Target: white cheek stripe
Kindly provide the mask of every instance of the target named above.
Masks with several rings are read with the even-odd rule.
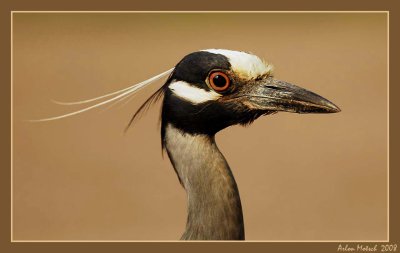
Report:
[[[169,85],[169,89],[176,95],[181,98],[194,104],[195,104],[203,103],[209,101],[216,100],[221,97],[221,95],[212,90],[208,91],[202,89],[183,81],[175,81],[177,82],[173,82]]]

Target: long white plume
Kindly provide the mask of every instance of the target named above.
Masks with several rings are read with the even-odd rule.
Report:
[[[28,121],[35,122],[39,122],[55,120],[64,118],[79,114],[92,109],[96,108],[114,101],[119,102],[116,100],[122,100],[134,94],[141,89],[145,87],[155,81],[172,72],[174,68],[172,68],[160,74],[150,78],[146,80],[126,88],[94,98],[80,101],[72,102],[65,102],[53,101],[56,103],[64,105],[72,105],[89,103],[95,101],[100,100],[107,97],[114,96],[113,98],[106,100],[85,108],[73,112],[58,116],[48,118],[33,120]]]

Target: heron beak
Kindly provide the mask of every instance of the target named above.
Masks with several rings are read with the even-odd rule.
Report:
[[[271,76],[265,79],[257,81],[252,90],[247,92],[249,101],[255,108],[267,111],[282,111],[298,113],[336,113],[341,111],[337,106],[328,100],[312,92],[292,84],[282,81],[274,79]]]

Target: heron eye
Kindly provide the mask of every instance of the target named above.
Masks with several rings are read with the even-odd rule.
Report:
[[[225,73],[217,71],[210,74],[209,79],[209,81],[211,88],[218,92],[220,92],[224,91],[228,89],[230,85],[230,80],[228,76]]]

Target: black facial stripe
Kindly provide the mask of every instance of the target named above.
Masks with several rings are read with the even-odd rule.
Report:
[[[208,75],[211,70],[216,69],[229,70],[231,66],[227,57],[220,54],[216,54],[204,51],[198,51],[190,54],[184,57],[176,66],[171,78],[173,80],[181,81],[185,81],[189,83],[197,86],[201,88],[209,90],[208,86],[206,85],[205,81]]]
[[[254,112],[249,111],[241,113],[241,110],[237,110],[235,103],[225,104],[216,103],[212,101],[208,101],[201,104],[192,104],[173,95],[171,91],[167,90],[165,94],[162,110],[162,134],[163,138],[166,124],[171,123],[177,128],[187,133],[196,134],[204,134],[213,135],[220,130],[230,125],[239,123],[240,124],[246,124],[252,121],[261,115],[259,112],[253,111]]]

